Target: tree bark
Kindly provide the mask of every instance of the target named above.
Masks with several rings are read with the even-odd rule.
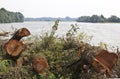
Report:
[[[28,29],[26,28],[22,28],[17,31],[15,33],[11,39],[14,39],[20,41],[21,38],[26,36],[30,35],[30,33]]]

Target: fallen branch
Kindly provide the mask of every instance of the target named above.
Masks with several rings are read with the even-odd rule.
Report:
[[[0,33],[0,36],[6,36],[10,33],[8,32],[2,32],[4,33]]]

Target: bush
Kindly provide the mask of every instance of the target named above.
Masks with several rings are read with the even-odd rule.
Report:
[[[71,25],[71,29],[67,32],[65,37],[61,37],[59,38],[56,36],[55,35],[56,30],[57,32],[59,20],[56,20],[54,25],[53,26],[50,34],[48,33],[44,33],[38,37],[37,36],[32,36],[32,37],[25,40],[32,42],[33,42],[32,46],[28,49],[25,50],[20,57],[23,61],[23,64],[21,68],[17,67],[15,62],[9,59],[4,58],[5,53],[2,53],[0,59],[0,78],[5,79],[98,79],[105,78],[104,76],[97,73],[94,70],[91,66],[92,61],[92,57],[95,55],[97,50],[101,49],[101,47],[99,46],[91,46],[89,43],[92,38],[92,36],[88,36],[85,33],[81,32],[77,35],[77,32],[79,29],[77,25]],[[44,57],[47,59],[49,67],[46,71],[46,74],[39,74],[33,71],[33,69],[31,65],[32,59],[37,55],[39,55]],[[119,58],[117,65],[114,70],[115,70],[119,78],[120,76],[120,62],[119,64],[120,60]],[[2,42],[0,47],[2,48],[3,45]],[[5,52],[1,50],[0,50],[0,52]],[[34,37],[34,39],[32,38]],[[3,63],[4,62],[6,63]]]

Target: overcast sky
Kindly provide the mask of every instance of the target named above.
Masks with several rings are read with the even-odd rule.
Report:
[[[73,17],[77,17],[86,15],[90,16],[94,14],[100,15],[102,14],[106,17],[108,17],[112,15],[116,15],[116,16],[120,17],[120,0],[0,0],[0,8],[4,7],[6,9],[10,11],[19,12],[20,12],[26,17],[35,17],[33,18],[40,17],[64,17],[68,16]]]

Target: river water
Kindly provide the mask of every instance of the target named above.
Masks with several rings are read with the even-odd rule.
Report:
[[[64,36],[65,34],[71,27],[70,25],[73,24],[77,24],[79,26],[80,30],[81,31],[87,33],[87,35],[93,36],[93,37],[90,43],[93,45],[98,45],[99,42],[103,42],[110,46],[110,47],[114,46],[115,48],[116,46],[120,47],[120,23],[88,23],[72,22],[60,22],[59,25],[56,35],[60,36]],[[32,22],[16,23],[7,23],[3,24],[5,23],[0,24],[0,32],[5,31],[11,32],[15,30],[15,28],[19,29],[20,28],[25,27],[29,29],[32,35],[40,35],[46,32],[50,32],[51,28],[54,24],[54,22],[43,21],[40,21],[36,22]]]

